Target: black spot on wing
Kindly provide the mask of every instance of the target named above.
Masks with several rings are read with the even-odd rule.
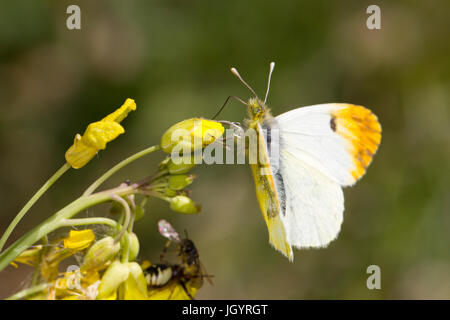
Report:
[[[336,132],[336,119],[333,115],[330,120],[330,128],[334,131],[332,132]]]

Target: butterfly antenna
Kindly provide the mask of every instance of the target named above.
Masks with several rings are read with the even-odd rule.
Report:
[[[272,61],[270,64],[270,69],[268,79],[267,88],[265,97],[264,102],[265,105],[268,97],[268,96],[270,88],[270,85],[272,73],[274,69],[275,65],[274,61],[273,63]]]
[[[248,105],[241,99],[235,96],[228,96],[223,105],[222,106],[211,119],[213,119],[213,120],[220,114],[227,104],[230,98],[233,98],[246,106]]]
[[[257,95],[253,89],[245,82],[238,72],[236,68],[232,67],[231,70],[232,73],[247,87],[255,96],[256,98],[257,96]]]

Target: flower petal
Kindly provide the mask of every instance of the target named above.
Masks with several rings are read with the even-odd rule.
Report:
[[[75,230],[71,230],[68,237],[64,239],[64,247],[67,248],[79,251],[84,249],[90,246],[93,241],[95,240],[95,236],[92,230],[90,229],[84,229],[86,230],[81,230],[79,231]]]

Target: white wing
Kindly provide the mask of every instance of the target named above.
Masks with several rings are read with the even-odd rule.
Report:
[[[297,248],[310,247],[323,247],[336,238],[339,232],[343,219],[344,199],[341,187],[355,183],[364,173],[378,147],[381,136],[381,128],[375,116],[367,109],[363,107],[344,104],[327,104],[300,108],[282,114],[276,118],[280,132],[280,152],[279,175],[275,174],[277,189],[284,199],[285,203],[285,210],[281,214],[282,220],[286,230],[286,236],[289,243]]]
[[[313,247],[321,247],[326,245],[337,237],[343,220],[344,200],[342,189],[338,184],[307,164],[301,161],[284,149],[281,152],[280,170],[282,181],[276,183],[282,183],[284,187],[285,203],[285,211],[280,215],[286,231],[286,236],[289,244],[298,248]]]

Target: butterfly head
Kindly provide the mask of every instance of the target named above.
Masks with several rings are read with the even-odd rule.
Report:
[[[247,105],[249,118],[254,120],[261,121],[263,120],[265,116],[268,109],[267,108],[263,102],[257,97],[253,97],[248,100],[248,101]]]
[[[271,76],[275,65],[275,63],[271,61],[270,66],[267,87],[264,101],[261,100],[251,86],[246,83],[235,68],[231,68],[231,72],[250,90],[254,97],[250,98],[247,103],[243,102],[247,107],[248,109],[248,114],[251,120],[259,122],[263,120],[268,111],[266,104],[267,99],[270,87]]]

